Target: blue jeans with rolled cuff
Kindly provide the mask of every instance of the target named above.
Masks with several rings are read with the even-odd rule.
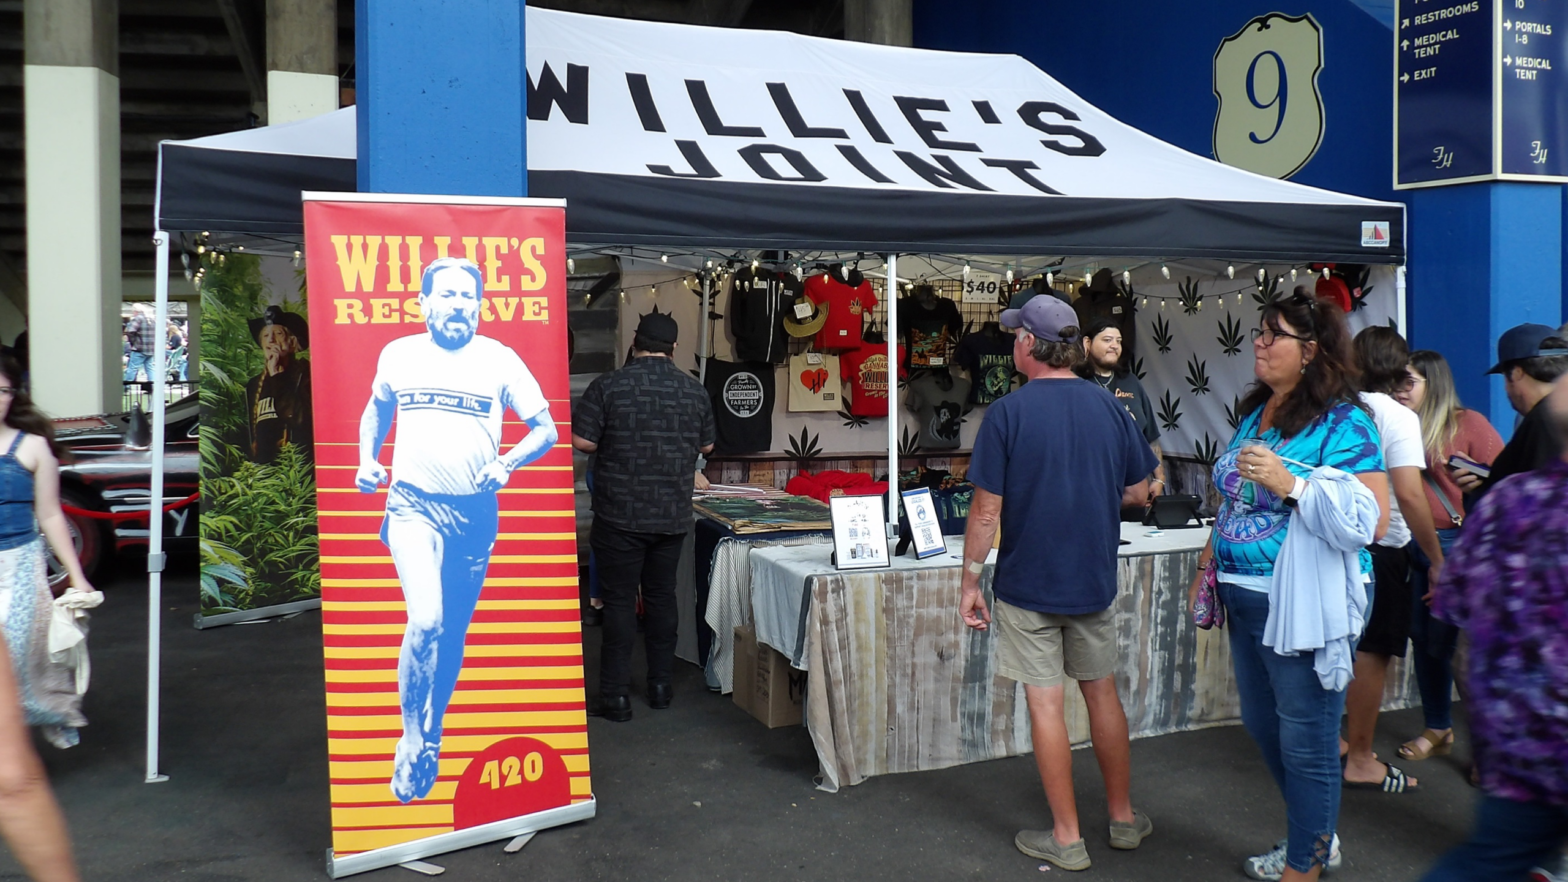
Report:
[[[1454,683],[1451,664],[1457,643],[1458,628],[1433,616],[1429,606],[1422,598],[1430,588],[1428,572],[1431,561],[1417,544],[1410,545],[1412,557],[1411,585],[1413,594],[1411,635],[1412,649],[1409,659],[1415,671],[1421,696],[1426,729],[1441,731],[1452,728],[1451,712],[1452,692]],[[1436,531],[1440,545],[1447,556],[1461,532],[1456,528]]]
[[[1287,864],[1298,872],[1308,872],[1316,864],[1326,864],[1340,806],[1342,775],[1338,760],[1339,726],[1345,703],[1345,693],[1323,689],[1313,667],[1314,656],[1304,653],[1288,658],[1261,643],[1269,611],[1269,595],[1222,582],[1218,590],[1225,605],[1243,724],[1260,748],[1264,761],[1285,798],[1288,829]]]

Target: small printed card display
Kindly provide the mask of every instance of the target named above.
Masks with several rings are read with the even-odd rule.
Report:
[[[941,554],[947,551],[930,488],[920,488],[901,492],[917,559],[923,559]]]
[[[829,498],[835,553],[835,566],[839,570],[885,567],[891,565],[885,526],[882,519],[882,496],[840,496]]]
[[[962,302],[972,304],[996,304],[1001,301],[1007,285],[1001,277],[994,274],[977,271],[971,271],[966,274],[961,291]]]

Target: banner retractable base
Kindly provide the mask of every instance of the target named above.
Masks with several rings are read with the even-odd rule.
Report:
[[[409,842],[337,858],[330,848],[327,852],[327,871],[330,878],[337,879],[360,873],[397,865],[482,844],[522,836],[546,829],[593,818],[596,813],[596,798],[591,797],[586,801]]]
[[[244,610],[213,615],[194,614],[194,626],[198,629],[202,629],[270,618],[292,615],[301,612],[321,608],[322,603],[319,597],[282,604],[272,605],[252,610]]]

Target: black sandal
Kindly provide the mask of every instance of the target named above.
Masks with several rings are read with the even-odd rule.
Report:
[[[1395,794],[1418,791],[1421,787],[1417,784],[1410,784],[1406,775],[1403,771],[1390,764],[1385,764],[1387,770],[1381,783],[1345,781],[1343,786],[1347,789],[1372,790]]]

